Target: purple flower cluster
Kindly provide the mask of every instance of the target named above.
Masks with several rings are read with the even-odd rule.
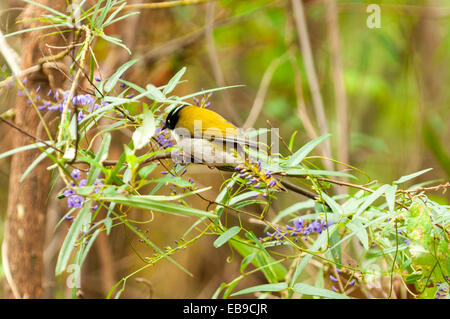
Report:
[[[200,107],[207,108],[211,105],[211,102],[208,101],[211,96],[212,96],[212,92],[208,93],[210,94],[204,94],[201,100],[200,100],[195,97],[193,97],[194,104]]]
[[[331,275],[330,274],[329,278],[332,283],[333,283],[331,289],[336,292],[340,292],[338,291],[340,290],[333,285],[337,283],[341,280]],[[344,287],[344,289],[347,287],[351,287],[355,285],[356,281],[356,279],[352,279],[351,281],[347,281],[347,283]],[[338,273],[345,273],[345,271],[341,271],[338,267],[337,269]]]
[[[70,92],[69,90],[61,92],[62,94],[58,91],[49,90],[45,97],[41,99],[40,92],[40,87],[38,87],[33,95],[32,93],[31,96],[36,102],[40,102],[41,103],[37,106],[39,110],[57,111],[62,112],[65,104],[66,105]],[[88,107],[87,111],[90,113],[94,111],[107,104],[104,100],[99,103],[96,102],[96,98],[90,94],[80,94],[72,97],[71,99],[71,103],[73,106],[84,107],[84,106]],[[80,121],[85,117],[81,109],[76,118]],[[24,95],[22,91],[19,91],[18,96]],[[32,100],[29,100],[30,105]]]
[[[168,148],[173,146],[175,144],[174,143],[169,132],[165,130],[163,132],[162,127],[157,127],[155,133],[156,139],[158,143],[159,144],[163,147],[161,148]]]
[[[331,225],[331,222],[322,221],[316,220],[307,225],[306,224],[303,217],[294,220],[292,226],[286,224],[286,230],[283,230],[277,227],[274,228],[276,229],[274,233],[267,232],[267,238],[271,240],[274,239],[282,242],[282,240],[288,236],[295,237],[295,242],[298,242],[298,235],[303,235],[306,240],[307,236],[314,233],[318,233],[319,234],[329,226]]]
[[[444,297],[448,295],[449,291],[443,284],[438,282],[439,283],[436,283],[437,292],[436,293],[436,299],[441,299],[439,298]],[[446,277],[448,281],[448,274]]]
[[[81,196],[75,193],[75,192],[72,188],[77,187],[77,185],[74,183],[71,188],[64,190],[64,195],[68,200],[67,204],[69,208],[81,208],[85,199]],[[94,193],[98,193],[104,184],[101,179],[96,179],[95,183],[93,184],[94,188]],[[71,173],[71,177],[75,180],[81,179],[81,170],[75,168]],[[78,182],[78,187],[83,187],[87,186],[87,179],[82,179]],[[95,204],[92,209],[95,211],[99,207]]]

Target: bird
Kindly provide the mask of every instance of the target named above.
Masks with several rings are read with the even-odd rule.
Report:
[[[174,108],[167,115],[163,128],[171,130],[172,134],[177,146],[182,150],[184,154],[194,160],[194,163],[202,163],[213,166],[222,165],[233,165],[242,178],[250,180],[246,183],[257,185],[263,184],[273,189],[280,190],[285,190],[281,183],[266,170],[262,166],[261,160],[252,159],[248,150],[251,149],[258,151],[265,150],[266,146],[252,140],[245,136],[244,131],[236,126],[219,114],[203,107],[191,105],[182,105]]]

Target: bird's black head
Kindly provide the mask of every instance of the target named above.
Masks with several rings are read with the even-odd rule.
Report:
[[[172,131],[175,127],[179,119],[179,113],[182,108],[186,106],[183,105],[182,106],[176,107],[168,114],[165,120],[165,125],[164,123],[163,129],[168,128]]]

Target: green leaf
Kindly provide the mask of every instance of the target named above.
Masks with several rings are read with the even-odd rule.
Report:
[[[241,263],[240,270],[241,273],[245,273],[244,272],[246,268],[253,260],[256,257],[257,253],[258,252],[254,252],[244,257]]]
[[[152,112],[146,108],[144,108],[143,121],[142,125],[136,129],[132,136],[132,139],[136,150],[143,148],[148,143],[155,133],[156,129],[156,124],[154,118],[154,116]]]
[[[302,283],[298,283],[294,285],[293,290],[297,293],[306,295],[317,296],[334,299],[349,299],[351,298],[346,295],[342,294],[329,290],[323,288],[319,288],[314,286]]]
[[[380,187],[374,192],[368,196],[367,195],[367,199],[364,202],[358,209],[355,215],[356,216],[360,215],[363,211],[364,211],[376,200],[390,187],[390,185],[386,184]]]
[[[333,224],[328,228],[328,232],[325,231],[320,234],[310,249],[310,251],[317,251],[327,242],[328,238],[328,233],[331,233],[335,231],[337,225]],[[298,264],[292,277],[289,286],[293,286],[306,266],[309,262],[313,256],[312,254],[307,254],[302,258],[300,263]]]
[[[157,211],[163,213],[186,215],[201,217],[209,217],[213,218],[217,216],[211,212],[208,212],[197,209],[165,202],[160,200],[157,200],[146,198],[146,196],[123,196],[107,197],[101,196],[97,199],[112,202],[146,210],[150,210]]]
[[[16,148],[5,152],[1,154],[0,155],[0,159],[13,155],[16,153],[23,151],[24,151],[41,147],[43,147],[46,145],[42,143],[35,143],[33,144],[27,145]]]
[[[86,246],[83,250],[82,256],[81,257],[78,263],[81,267],[82,266],[85,259],[96,238],[100,233],[101,231],[101,229],[97,229],[89,239],[89,240]]]
[[[114,87],[122,74],[129,68],[138,61],[138,59],[134,59],[125,63],[117,69],[117,70],[107,81],[104,86],[104,91],[107,92],[111,91]]]
[[[321,191],[321,196],[324,200],[329,206],[333,212],[334,213],[338,215],[343,215],[344,213],[343,209],[342,208],[333,198],[329,197],[326,193],[322,192]]]
[[[227,242],[233,237],[237,235],[240,231],[242,229],[238,226],[235,226],[230,228],[219,236],[213,243],[214,247],[218,248],[220,247]]]
[[[421,171],[404,176],[403,176],[397,180],[392,183],[396,184],[401,184],[405,182],[421,175],[433,169],[434,168],[429,168],[427,169],[421,170]]]
[[[55,274],[58,275],[62,273],[66,268],[71,254],[79,235],[82,231],[83,227],[90,222],[90,214],[91,202],[86,202],[82,208],[72,224],[66,236],[59,253],[55,270]]]
[[[32,170],[43,160],[47,157],[47,153],[44,152],[37,157],[30,166],[29,165],[23,174],[20,179],[20,183],[23,182],[23,181]],[[53,149],[49,149],[45,152],[52,153],[53,153],[54,150]]]
[[[95,162],[100,163],[105,159],[107,158],[108,153],[111,140],[111,136],[109,133],[105,133],[107,134],[104,134],[104,138],[95,158]],[[99,176],[101,169],[100,167],[94,166],[89,171],[89,173],[87,179],[88,185],[92,185],[96,178]]]
[[[149,99],[159,102],[167,101],[165,96],[158,88],[151,84],[147,84],[146,88],[145,97],[146,95]]]
[[[186,70],[186,67],[184,67],[179,71],[172,77],[163,91],[164,94],[167,94],[173,91],[173,90],[176,86],[184,74]]]
[[[356,179],[356,177],[352,175],[347,173],[334,171],[320,170],[315,170],[303,168],[297,168],[293,167],[295,168],[291,168],[283,169],[284,168],[276,169],[272,169],[272,171],[281,171],[287,175],[298,176],[314,176],[318,177],[327,176],[333,176],[346,177],[354,179]]]
[[[156,164],[153,164],[145,166],[144,167],[140,169],[138,173],[141,178],[141,179],[145,179],[158,165]]]
[[[363,245],[364,249],[368,250],[369,248],[369,244],[368,235],[366,230],[364,226],[358,221],[354,219],[352,219],[352,221],[346,224],[346,227],[353,231]]]
[[[292,150],[294,141],[296,134],[297,136],[298,131],[296,130],[291,136],[288,146],[289,150],[293,151]]]
[[[325,135],[317,138],[309,142],[302,147],[289,158],[286,163],[287,166],[293,166],[299,164],[312,150],[324,140],[331,136],[331,134],[327,134]]]
[[[265,284],[251,287],[249,288],[243,289],[239,291],[232,294],[231,296],[235,296],[240,295],[251,293],[260,292],[264,291],[265,292],[276,292],[284,290],[288,287],[287,283],[283,282],[281,283]]]
[[[392,185],[388,187],[386,187],[385,193],[386,197],[386,201],[388,205],[390,213],[394,214],[395,202],[395,196],[397,188],[397,185]]]
[[[302,202],[298,202],[294,204],[279,212],[275,218],[271,221],[274,224],[283,218],[289,215],[297,212],[301,210],[306,208],[310,208],[314,207],[315,201],[311,199],[311,200],[304,201]]]

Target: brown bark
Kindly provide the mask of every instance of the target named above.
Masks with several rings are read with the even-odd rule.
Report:
[[[45,235],[45,225],[50,173],[46,169],[50,162],[42,161],[32,172],[21,184],[19,181],[24,171],[41,152],[36,150],[17,153],[12,157],[7,214],[3,247],[3,262],[7,279],[5,286],[5,297],[26,298],[41,298],[43,291],[42,277],[44,272],[43,257],[43,251]],[[62,35],[39,37],[56,30],[49,29],[24,33],[22,40],[21,67],[23,69],[36,65],[40,58],[58,53],[59,49],[50,49],[50,46],[65,46],[66,42]],[[46,140],[48,139],[41,127],[40,120],[33,106],[27,103],[27,96],[17,97],[15,108],[15,124],[30,133]],[[33,92],[40,86],[41,93],[44,97],[50,88],[54,89],[62,85],[64,78],[57,70],[44,70],[28,75],[25,85],[28,91]],[[43,9],[33,5],[27,5],[19,18],[27,20],[22,26],[24,28],[36,27],[41,22],[28,20],[49,13]],[[18,132],[11,134],[14,138],[13,144],[16,148],[36,141]],[[37,0],[37,2],[64,12],[66,5],[65,0]]]

